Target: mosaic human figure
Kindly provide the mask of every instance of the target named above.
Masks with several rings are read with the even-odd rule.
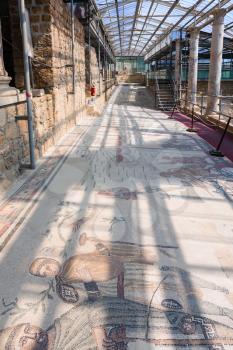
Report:
[[[0,331],[0,349],[3,350],[47,350],[48,342],[48,333],[44,331],[39,327],[33,326],[28,323],[24,323],[13,327],[9,327],[5,329]]]
[[[225,288],[203,279],[192,275],[180,267],[165,265],[152,264],[153,256],[148,254],[144,255],[142,246],[127,244],[120,249],[121,243],[105,245],[103,242],[96,240],[95,245],[101,244],[101,249],[97,249],[96,254],[77,255],[69,259],[61,266],[56,260],[47,258],[39,258],[35,259],[30,268],[30,274],[41,277],[56,277],[57,292],[64,302],[76,303],[81,295],[82,301],[87,299],[94,300],[102,296],[115,296],[117,291],[117,295],[133,301],[137,301],[146,304],[151,302],[153,306],[163,311],[179,310],[200,315],[216,315],[227,316],[233,321],[233,312],[232,308],[223,307],[212,302],[209,296],[209,292],[213,291],[228,296],[229,291]],[[80,287],[80,283],[84,285],[84,291]],[[127,247],[130,247],[128,255],[127,253]],[[80,240],[84,239],[83,235]]]
[[[233,320],[233,311],[231,308],[223,307],[214,303],[206,294],[210,291],[215,291],[225,295],[228,300],[232,299],[229,292],[226,288],[189,273],[183,269],[177,266],[173,266],[173,260],[166,259],[170,265],[157,265],[158,260],[158,256],[154,247],[150,246],[145,247],[130,243],[114,242],[109,242],[101,240],[83,233],[80,237],[79,242],[81,246],[92,244],[98,253],[104,255],[117,256],[124,264],[125,276],[124,274],[125,284],[125,297],[129,299],[146,303],[150,301],[154,291],[160,285],[153,299],[153,306],[157,307],[163,310],[175,309],[179,308],[191,313],[196,313],[210,315],[226,315]],[[107,285],[103,286],[100,284],[99,286],[103,294],[103,289],[107,295],[111,295],[114,287],[110,281]],[[159,249],[165,252],[169,249],[159,247]],[[153,266],[147,266],[148,264]]]
[[[147,343],[163,346],[173,345],[177,346],[187,346],[193,350],[202,350],[205,345],[207,350],[224,350],[224,344],[229,345],[233,345],[233,329],[222,324],[203,317],[199,317],[181,312],[162,312],[154,308],[138,303],[118,298],[105,297],[95,302],[87,302],[81,305],[77,305],[73,307],[67,312],[56,319],[51,327],[44,331],[37,327],[26,324],[11,327],[4,330],[0,331],[0,340],[1,350],[15,349],[20,350],[115,350],[129,350],[131,344],[135,344],[135,349],[138,342],[140,344]],[[24,331],[30,327],[30,333]]]
[[[90,300],[96,299],[100,293],[97,283],[109,281],[113,279],[117,279],[117,295],[120,297],[124,297],[124,271],[123,264],[117,259],[118,258],[98,255],[85,254],[81,255],[75,255],[66,260],[62,265],[57,260],[49,258],[36,258],[31,265],[29,269],[30,273],[34,276],[51,278],[55,277],[56,281],[56,289],[58,294],[65,302],[74,303],[79,300],[78,290],[74,286],[78,284],[83,284]]]
[[[80,247],[84,247],[91,244],[98,254],[113,256],[117,256],[124,264],[125,277],[125,297],[129,299],[146,303],[151,300],[155,288],[157,291],[152,300],[153,306],[165,311],[170,309],[182,309],[187,312],[192,313],[211,315],[226,315],[233,320],[233,312],[232,308],[223,307],[214,303],[208,295],[208,291],[215,291],[224,295],[229,299],[229,292],[226,288],[209,281],[203,279],[189,273],[183,269],[177,266],[173,266],[173,259],[165,259],[171,265],[165,265],[159,264],[158,254],[155,246],[142,246],[130,243],[114,242],[109,242],[101,240],[93,236],[89,236],[85,233],[81,233],[79,240]],[[112,295],[112,291],[114,287],[110,281],[107,285],[98,284],[100,289],[108,295]],[[164,253],[171,250],[166,248],[156,247]]]

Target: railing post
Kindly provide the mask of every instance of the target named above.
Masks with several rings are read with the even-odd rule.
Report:
[[[220,96],[219,99],[219,124],[220,122],[222,111],[222,96]]]
[[[29,138],[30,160],[30,165],[31,169],[36,169],[35,152],[34,132],[33,121],[34,117],[32,99],[32,95],[30,79],[30,73],[28,55],[28,37],[26,20],[25,7],[25,1],[23,0],[18,0],[19,6],[19,11],[21,28],[23,45],[23,50],[24,70],[24,74],[26,94],[27,107],[28,125]]]
[[[201,93],[201,118],[203,116],[203,112],[204,102],[204,95],[205,94]]]
[[[76,90],[76,74],[75,49],[75,29],[74,12],[74,0],[71,0],[71,28],[72,42],[71,40],[72,48],[72,83],[73,89],[72,93],[75,94]]]
[[[190,102],[192,105],[192,116],[191,123],[191,127],[186,130],[188,132],[196,133],[197,131],[198,130],[194,128],[194,103]]]
[[[221,153],[220,149],[223,142],[225,136],[227,132],[228,127],[230,123],[231,117],[229,117],[228,121],[225,128],[218,145],[216,149],[214,150],[209,151],[209,152],[211,156],[219,157],[223,157],[225,156]]]

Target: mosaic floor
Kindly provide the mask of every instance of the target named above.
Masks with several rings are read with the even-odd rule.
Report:
[[[210,146],[196,135],[186,133],[186,126],[153,109],[153,100],[145,88],[135,85],[122,85],[116,89],[105,110],[103,117],[95,119],[86,119],[62,141],[56,149],[12,196],[0,206],[0,283],[0,350],[7,350],[175,350],[233,350],[233,164],[225,159],[211,158],[208,153]]]

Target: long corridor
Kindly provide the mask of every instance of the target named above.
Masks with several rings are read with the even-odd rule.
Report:
[[[165,113],[155,110],[153,97],[145,87],[135,84],[117,86],[101,117],[85,119],[63,139],[54,151],[46,157],[40,166],[0,207],[1,280],[0,297],[0,349],[61,350],[101,350],[151,349],[233,350],[233,165],[225,158],[213,158],[208,154],[210,146],[197,135],[187,133],[184,125],[172,119]]]

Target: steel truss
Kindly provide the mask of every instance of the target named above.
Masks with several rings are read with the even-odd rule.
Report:
[[[118,56],[149,56],[155,46],[162,41],[174,30],[181,30],[185,31],[189,30],[195,25],[207,33],[211,33],[211,23],[213,19],[212,12],[219,7],[227,9],[227,13],[225,19],[225,31],[226,37],[233,38],[233,0],[177,0],[173,1],[163,0],[95,0],[99,12],[115,55]]]

